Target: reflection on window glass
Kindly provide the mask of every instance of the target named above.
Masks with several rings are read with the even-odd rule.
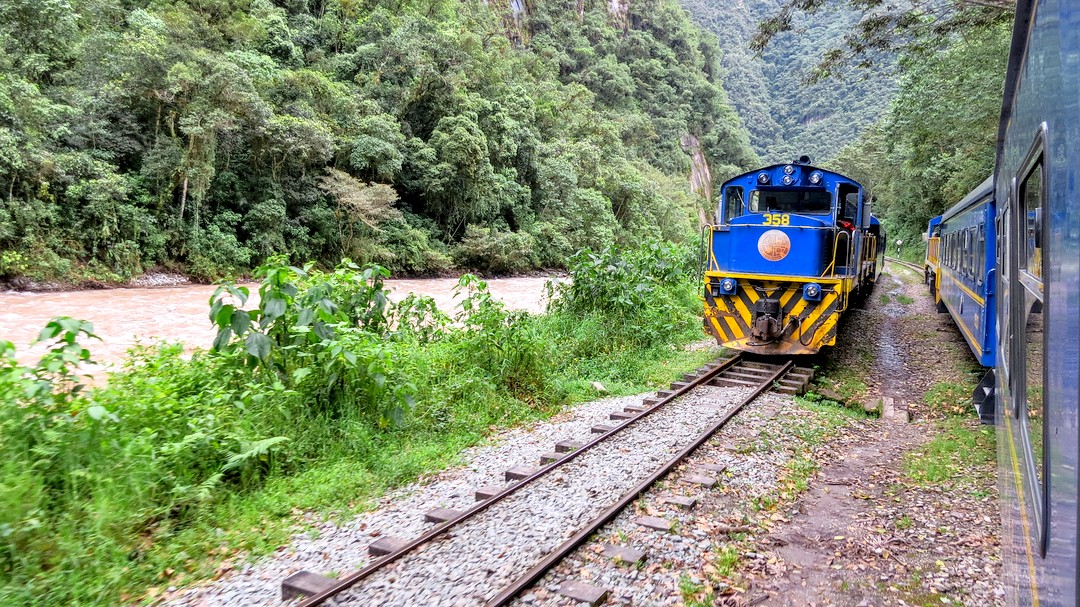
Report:
[[[1026,344],[1025,350],[1026,362],[1025,368],[1026,426],[1040,488],[1044,478],[1043,461],[1043,413],[1044,375],[1043,304],[1035,294],[1023,287],[1026,316],[1025,338]]]
[[[1034,168],[1021,187],[1021,195],[1024,202],[1024,210],[1026,219],[1025,240],[1025,252],[1024,266],[1034,277],[1041,277],[1041,226],[1043,219],[1042,207],[1043,203],[1043,186],[1042,165],[1041,160]]]
[[[744,213],[743,188],[740,186],[730,186],[725,189],[724,197],[725,199],[725,223],[729,223],[731,219],[740,216]]]
[[[1007,203],[998,218],[996,235],[997,241],[997,265],[1001,272],[1001,302],[1012,302],[1012,283],[1010,279],[1013,273],[1012,268],[1012,261],[1010,257],[1012,238],[1006,238],[1011,229],[1010,210]],[[1006,386],[1011,386],[1010,377],[1010,370],[1012,366],[1011,352],[1013,336],[1014,315],[1006,308],[1004,312],[1005,326],[998,326],[999,335],[1004,334],[1004,338],[998,340],[1001,347],[1001,359],[1009,363],[1003,366],[999,365],[999,371],[1003,372],[1003,376],[999,380]],[[1007,406],[1006,410],[1007,414],[1015,416],[1016,412],[1012,406]]]
[[[1023,392],[1015,396],[1023,407],[1023,416],[1025,429],[1031,449],[1030,455],[1035,466],[1037,485],[1037,503],[1046,503],[1041,490],[1044,479],[1044,461],[1045,457],[1043,435],[1044,397],[1044,358],[1042,257],[1041,248],[1043,205],[1043,167],[1041,159],[1034,166],[1024,179],[1020,187],[1020,220],[1019,231],[1022,236],[1018,260],[1021,266],[1018,276],[1020,285],[1017,290],[1022,306],[1018,320],[1023,323],[1023,351],[1019,353],[1024,356]]]
[[[981,285],[986,269],[986,261],[985,257],[986,251],[986,232],[984,223],[980,223],[978,230],[978,241],[976,247],[977,254],[976,265],[976,276],[977,280]]]
[[[802,191],[790,190],[756,190],[751,193],[751,211],[757,213],[771,212],[790,213],[808,213],[813,214],[830,213],[832,206],[832,198],[830,192],[818,190]]]

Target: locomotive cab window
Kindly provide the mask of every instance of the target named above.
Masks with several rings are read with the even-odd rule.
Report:
[[[759,189],[752,192],[750,199],[750,211],[756,213],[826,214],[830,212],[832,204],[831,196],[828,192],[820,190],[799,190],[790,188],[782,190]]]
[[[724,223],[730,223],[731,220],[744,214],[744,189],[740,186],[728,186],[724,192]]]
[[[838,195],[839,217],[851,221],[856,219],[858,208],[858,190],[855,186],[848,184],[841,184],[838,188]]]

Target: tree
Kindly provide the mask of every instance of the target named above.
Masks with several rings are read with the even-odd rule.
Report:
[[[920,0],[897,4],[882,3],[878,0],[846,0],[847,6],[862,17],[856,27],[841,37],[841,44],[825,50],[807,81],[815,82],[834,76],[846,67],[871,68],[879,61],[883,53],[905,50],[915,51],[938,48],[956,33],[974,30],[1010,20],[1015,11],[1015,0],[948,0],[944,2]],[[784,0],[775,15],[762,21],[752,43],[752,49],[760,53],[781,33],[791,31],[801,15],[813,15],[827,5],[826,0]]]

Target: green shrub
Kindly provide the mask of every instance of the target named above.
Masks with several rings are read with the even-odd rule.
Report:
[[[429,298],[413,296],[391,306],[383,284],[387,270],[344,262],[329,273],[292,265],[276,257],[255,272],[260,281],[258,305],[250,307],[247,288],[224,283],[210,300],[210,318],[219,331],[212,350],[186,354],[178,343],[136,348],[105,387],[86,388],[77,368],[92,359],[82,342],[94,338],[90,324],[66,318],[49,322],[40,338],[53,344],[38,366],[19,366],[10,343],[0,345],[0,605],[117,604],[125,592],[136,599],[168,569],[201,575],[223,543],[272,551],[291,526],[271,519],[289,517],[295,508],[340,508],[442,465],[493,429],[549,415],[571,397],[595,393],[579,387],[598,380],[638,390],[648,377],[665,382],[684,369],[660,365],[673,356],[671,348],[695,336],[693,294],[674,248],[657,245],[617,254],[634,270],[617,275],[623,287],[648,286],[651,297],[635,296],[640,309],[610,308],[585,296],[595,291],[615,253],[579,260],[574,277],[584,290],[573,292],[544,317],[508,310],[472,275],[460,279],[454,321]],[[52,589],[44,599],[39,589],[47,583]]]
[[[597,253],[587,249],[573,256],[569,265],[571,280],[548,284],[550,302],[549,311],[554,315],[578,318],[597,315],[608,334],[604,338],[609,345],[606,351],[628,345],[646,347],[658,343],[667,343],[674,336],[685,336],[697,326],[699,310],[692,281],[692,265],[684,247],[651,241],[636,249],[621,249],[612,245]]]
[[[536,242],[533,236],[526,232],[503,232],[493,228],[484,228],[473,225],[469,225],[462,241],[451,250],[451,254],[456,264],[460,267],[498,273],[511,273],[529,270],[538,267],[535,257]]]

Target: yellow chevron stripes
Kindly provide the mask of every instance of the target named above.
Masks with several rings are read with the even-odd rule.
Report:
[[[813,354],[824,346],[835,345],[837,324],[842,313],[845,309],[854,280],[819,281],[805,278],[789,280],[777,280],[775,276],[737,276],[738,287],[735,295],[714,297],[709,293],[710,277],[706,276],[704,310],[706,332],[714,336],[721,345],[739,350],[778,355]],[[757,343],[750,336],[750,328],[753,324],[753,306],[764,297],[778,299],[780,304],[782,334],[772,343]],[[802,298],[802,287],[812,281],[823,285],[822,301],[812,302]]]

